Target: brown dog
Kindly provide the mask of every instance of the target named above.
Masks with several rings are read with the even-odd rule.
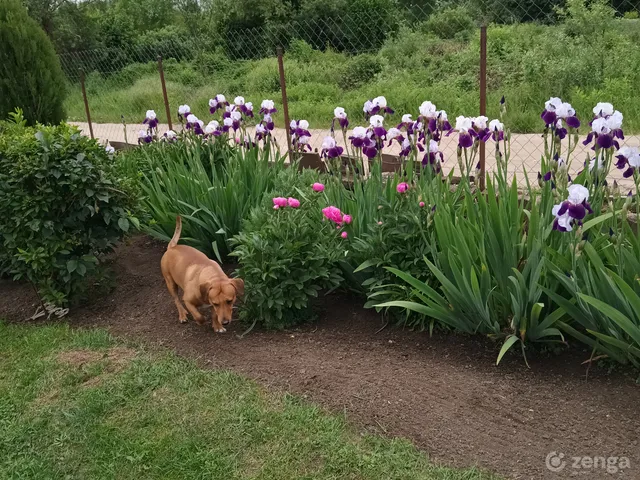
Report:
[[[185,245],[178,245],[182,226],[181,216],[176,218],[176,227],[175,232],[161,261],[161,269],[169,291],[174,299],[179,315],[179,320],[182,324],[187,322],[187,309],[198,324],[202,325],[205,320],[204,316],[198,311],[198,307],[209,304],[212,308],[212,326],[215,332],[223,334],[226,330],[223,325],[228,325],[232,318],[232,309],[237,297],[244,295],[244,281],[237,278],[229,279],[218,264],[196,249]],[[186,311],[179,298],[177,289],[178,285],[182,290]]]

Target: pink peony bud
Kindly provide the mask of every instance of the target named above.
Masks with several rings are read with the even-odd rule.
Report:
[[[345,231],[344,230],[341,234],[341,236],[344,240],[345,239],[348,237],[348,233]]]
[[[287,201],[289,206],[293,208],[299,208],[300,206],[300,201],[297,199],[290,197],[289,197]]]
[[[419,205],[421,208],[425,206],[425,203],[421,201],[420,203],[419,201]]]
[[[274,196],[273,201],[274,206],[281,207],[286,207],[287,205],[287,199],[283,197],[275,197]]]
[[[397,185],[397,191],[398,193],[402,193],[406,192],[409,188],[409,186],[406,182],[402,182]]]
[[[378,225],[382,225],[384,223],[382,221],[378,221],[377,223]]]
[[[324,191],[325,187],[322,183],[317,183],[317,182],[312,185],[312,189],[316,192],[320,192]]]
[[[342,221],[346,224],[350,224],[352,221],[352,216],[350,215],[345,215],[342,217]]]

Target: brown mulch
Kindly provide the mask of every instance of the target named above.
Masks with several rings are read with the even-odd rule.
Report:
[[[573,341],[568,352],[555,356],[530,354],[528,370],[518,355],[506,356],[498,368],[495,364],[498,346],[483,339],[412,332],[390,326],[376,334],[384,323],[375,312],[361,308],[362,300],[340,293],[318,300],[319,321],[294,331],[268,332],[255,330],[240,340],[245,326],[233,322],[226,335],[215,334],[209,325],[201,327],[192,321],[182,326],[158,268],[165,247],[145,237],[137,237],[119,249],[112,266],[116,275],[116,289],[106,297],[94,299],[89,306],[72,311],[67,320],[71,325],[105,327],[115,334],[164,346],[209,367],[231,369],[272,388],[294,392],[345,416],[354,424],[367,431],[408,438],[439,463],[456,466],[479,466],[516,479],[569,478],[574,471],[568,466],[560,473],[551,473],[545,466],[545,458],[550,451],[564,452],[566,458],[577,456],[629,456],[632,468],[624,472],[623,478],[640,478],[640,388],[632,372],[592,367],[587,378],[582,363],[591,354]],[[30,287],[0,280],[0,317],[17,323],[34,314],[37,302]],[[608,478],[603,469],[580,470],[580,478]]]

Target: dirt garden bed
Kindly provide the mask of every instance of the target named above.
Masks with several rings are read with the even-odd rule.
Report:
[[[592,367],[587,380],[582,362],[591,354],[576,344],[561,356],[530,358],[531,370],[515,354],[495,367],[496,345],[481,339],[426,334],[389,327],[376,334],[383,322],[375,312],[362,309],[360,299],[340,294],[318,300],[319,320],[295,331],[279,332],[254,331],[242,339],[237,337],[246,327],[235,322],[224,336],[191,322],[180,326],[175,308],[158,269],[164,246],[144,237],[136,237],[120,249],[113,262],[117,286],[110,295],[93,301],[90,306],[72,311],[68,318],[71,325],[105,327],[115,334],[162,345],[212,368],[228,368],[255,379],[267,387],[288,390],[344,415],[360,428],[387,435],[406,437],[441,463],[458,466],[477,465],[516,479],[569,478],[574,471],[570,468],[554,474],[545,467],[545,456],[555,450],[568,456],[629,456],[632,468],[624,472],[624,478],[640,478],[640,420],[637,414],[640,401],[640,387],[632,374]],[[0,280],[0,318],[20,322],[34,313],[37,302],[30,287]],[[583,469],[581,478],[606,478],[606,471]]]

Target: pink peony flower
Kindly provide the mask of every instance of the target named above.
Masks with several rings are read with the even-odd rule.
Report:
[[[419,201],[419,205],[421,208],[425,206],[425,203],[421,201],[420,203]]]
[[[344,230],[341,234],[341,236],[344,240],[345,239],[348,237],[348,233],[345,231]]]
[[[402,193],[406,192],[409,188],[409,187],[408,183],[404,182],[402,182],[397,185],[397,191],[398,193]]]
[[[337,224],[341,224],[343,220],[343,216],[341,212],[338,208],[333,206],[329,206],[322,210],[323,215],[329,220]]]
[[[324,191],[325,187],[322,183],[317,183],[317,182],[312,185],[312,189],[316,192],[320,192]]]
[[[350,224],[352,221],[352,216],[350,215],[345,214],[344,216],[343,214],[342,221],[346,224]]]
[[[300,206],[300,201],[297,199],[290,197],[289,197],[287,201],[288,205],[293,208],[299,208]]]
[[[286,207],[287,205],[287,199],[283,197],[274,197],[273,200],[274,207]]]

